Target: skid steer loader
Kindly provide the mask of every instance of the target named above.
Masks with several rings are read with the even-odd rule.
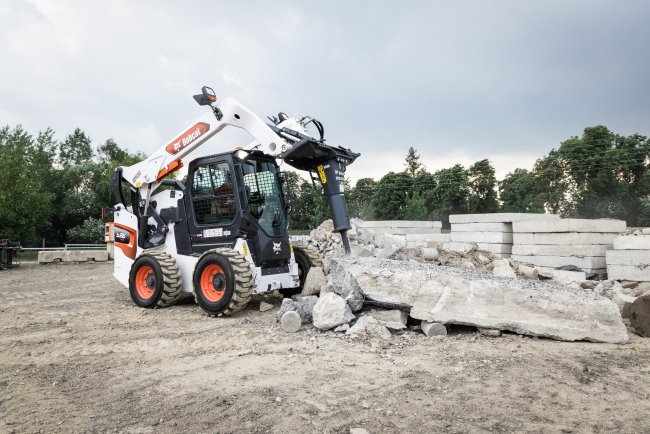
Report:
[[[244,308],[253,293],[301,289],[310,266],[322,265],[315,251],[292,246],[287,230],[290,207],[284,193],[284,179],[277,163],[279,159],[297,169],[308,171],[313,181],[318,182],[329,202],[335,229],[340,234],[345,250],[349,253],[347,230],[351,228],[341,185],[347,166],[359,156],[348,149],[325,145],[323,125],[311,117],[292,118],[282,113],[266,122],[233,99],[227,98],[219,103],[213,90],[203,86],[201,94],[194,95],[195,102],[212,110],[142,162],[115,170],[112,182],[117,203],[114,207],[114,277],[128,288],[135,304],[144,308],[166,307],[175,303],[183,293],[193,293],[196,301],[209,315],[229,315]],[[242,128],[252,135],[254,141],[246,147],[190,161],[185,181],[165,179],[182,167],[184,157],[223,130],[227,126]],[[320,137],[309,136],[307,126],[312,123]]]

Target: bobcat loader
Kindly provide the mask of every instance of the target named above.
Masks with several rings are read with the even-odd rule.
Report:
[[[278,167],[278,160],[310,173],[312,181],[320,183],[324,195],[328,199],[336,232],[340,234],[346,253],[350,249],[347,231],[351,228],[341,185],[346,169],[359,155],[347,149],[325,145],[323,125],[310,117],[295,119],[281,113],[265,122],[234,99],[227,98],[219,103],[212,89],[203,86],[202,93],[193,97],[199,105],[212,109],[144,161],[128,167],[118,167],[113,174],[112,185],[117,203],[114,207],[114,277],[128,289],[135,304],[145,308],[166,307],[175,303],[183,293],[193,294],[197,303],[210,315],[229,315],[244,308],[254,293],[300,290],[310,266],[321,265],[317,253],[308,249],[291,246],[287,230],[290,207],[284,193],[284,178]],[[183,158],[228,126],[244,129],[254,138],[250,145],[232,151],[195,159],[189,162],[186,180],[165,179],[184,165]],[[317,129],[319,138],[310,136],[306,127],[311,123]]]

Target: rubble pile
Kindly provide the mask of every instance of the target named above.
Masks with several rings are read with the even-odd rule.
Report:
[[[343,333],[351,338],[363,338],[385,341],[392,335],[415,329],[432,338],[444,337],[450,325],[475,326],[484,336],[500,336],[503,331],[568,341],[585,340],[596,342],[625,343],[628,338],[623,319],[638,311],[633,305],[637,298],[650,291],[650,282],[620,282],[612,280],[595,280],[595,276],[574,267],[551,269],[514,261],[480,249],[477,244],[468,242],[461,251],[444,249],[444,241],[419,240],[417,245],[407,244],[403,235],[393,235],[384,231],[376,232],[361,220],[353,219],[349,234],[352,250],[350,256],[344,256],[339,234],[333,233],[332,221],[327,221],[312,232],[308,244],[324,258],[324,266],[310,269],[301,295],[284,301],[278,315],[279,322],[287,312],[297,312],[302,325],[311,324],[320,332]],[[291,314],[291,322],[288,317],[286,331],[295,331],[296,316]],[[487,229],[469,226],[465,229]],[[541,221],[537,225],[549,224]]]
[[[495,261],[501,260],[498,256],[486,251],[481,251],[476,243],[467,243],[467,248],[462,251],[444,249],[443,245],[447,242],[433,234],[424,235],[420,234],[393,235],[382,231],[378,233],[372,228],[366,227],[363,221],[358,219],[351,219],[352,229],[347,232],[352,247],[351,257],[375,257],[405,261],[410,260],[421,262],[432,262],[438,265],[446,265],[467,268],[485,273],[492,272]],[[327,220],[311,232],[308,245],[318,251],[321,256],[328,259],[336,255],[342,255],[343,249],[340,236],[333,232],[333,225],[331,220]],[[408,241],[408,237],[418,236],[420,241]]]

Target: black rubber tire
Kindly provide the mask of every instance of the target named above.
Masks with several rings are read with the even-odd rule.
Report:
[[[211,316],[228,316],[244,308],[251,298],[254,284],[252,271],[248,262],[245,257],[235,250],[228,248],[217,248],[205,252],[198,261],[194,273],[193,280],[195,300],[206,313]],[[216,301],[211,301],[203,291],[201,285],[201,277],[205,269],[211,265],[216,265],[222,268],[225,285],[223,297]]]
[[[307,275],[311,267],[322,267],[322,260],[316,251],[310,247],[293,247],[295,261],[298,265],[300,282],[298,288],[284,288],[280,290],[280,293],[287,298],[302,292]]]
[[[145,251],[136,259],[132,265],[129,276],[129,289],[130,295],[135,304],[144,308],[162,308],[171,306],[178,300],[181,294],[181,274],[174,258],[166,253],[158,251]],[[139,295],[136,286],[136,276],[139,270],[146,266],[150,267],[152,271],[152,285],[153,294],[148,298],[144,298]]]

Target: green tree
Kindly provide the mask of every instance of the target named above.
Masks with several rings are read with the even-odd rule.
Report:
[[[415,176],[416,173],[423,168],[423,164],[420,161],[420,156],[416,150],[412,147],[410,147],[405,160],[406,172],[410,174],[411,176]]]
[[[536,192],[535,176],[529,170],[519,169],[507,174],[503,180],[499,184],[499,197],[502,203],[501,210],[505,212],[515,212],[530,213],[535,212],[540,213],[544,211],[543,207],[535,200]]]
[[[36,141],[19,125],[12,130],[7,126],[0,130],[0,154],[2,158],[2,170],[0,170],[0,233],[13,239],[21,241],[25,245],[33,245],[38,244],[41,238],[50,228],[50,217],[52,213],[52,196],[49,191],[46,167],[51,166],[52,151],[51,146],[51,131],[47,130],[39,135]]]
[[[364,219],[373,219],[372,198],[374,194],[377,183],[371,178],[361,178],[356,183],[354,187],[350,190],[346,200],[348,207],[348,212],[351,217],[356,217]]]
[[[64,141],[60,143],[59,150],[59,163],[64,166],[89,162],[92,158],[93,152],[90,139],[83,131],[78,128],[76,128],[74,132],[66,137]]]
[[[104,225],[103,220],[91,217],[88,217],[83,223],[70,229],[67,234],[67,241],[71,243],[92,244],[96,244],[104,242]]]
[[[299,192],[292,206],[290,225],[290,229],[314,229],[324,221],[329,218],[329,210],[327,202],[321,193],[321,189],[316,187],[307,181],[302,181],[299,187]]]
[[[406,172],[397,173],[393,172],[388,172],[377,184],[372,199],[373,215],[380,220],[400,220],[404,218],[403,214],[413,183],[413,178]]]
[[[552,150],[548,155],[536,161],[533,169],[533,173],[535,177],[535,202],[540,203],[546,212],[568,216],[573,214],[575,207],[574,196],[575,198],[575,184],[568,173],[566,163],[556,150]]]
[[[448,223],[448,218],[450,214],[460,214],[467,213],[468,209],[468,202],[470,193],[469,188],[469,180],[467,171],[459,164],[449,168],[440,170],[434,173],[436,181],[436,185],[433,191],[433,196],[435,205],[430,217],[436,220],[441,220],[447,227]]]
[[[493,213],[497,211],[498,207],[496,188],[497,181],[495,175],[495,170],[488,159],[483,159],[475,163],[469,168],[468,173],[470,194],[468,206],[471,213]]]
[[[403,216],[404,220],[426,220],[428,216],[428,211],[427,204],[425,200],[419,193],[415,192],[412,196],[407,199],[404,209]]]

